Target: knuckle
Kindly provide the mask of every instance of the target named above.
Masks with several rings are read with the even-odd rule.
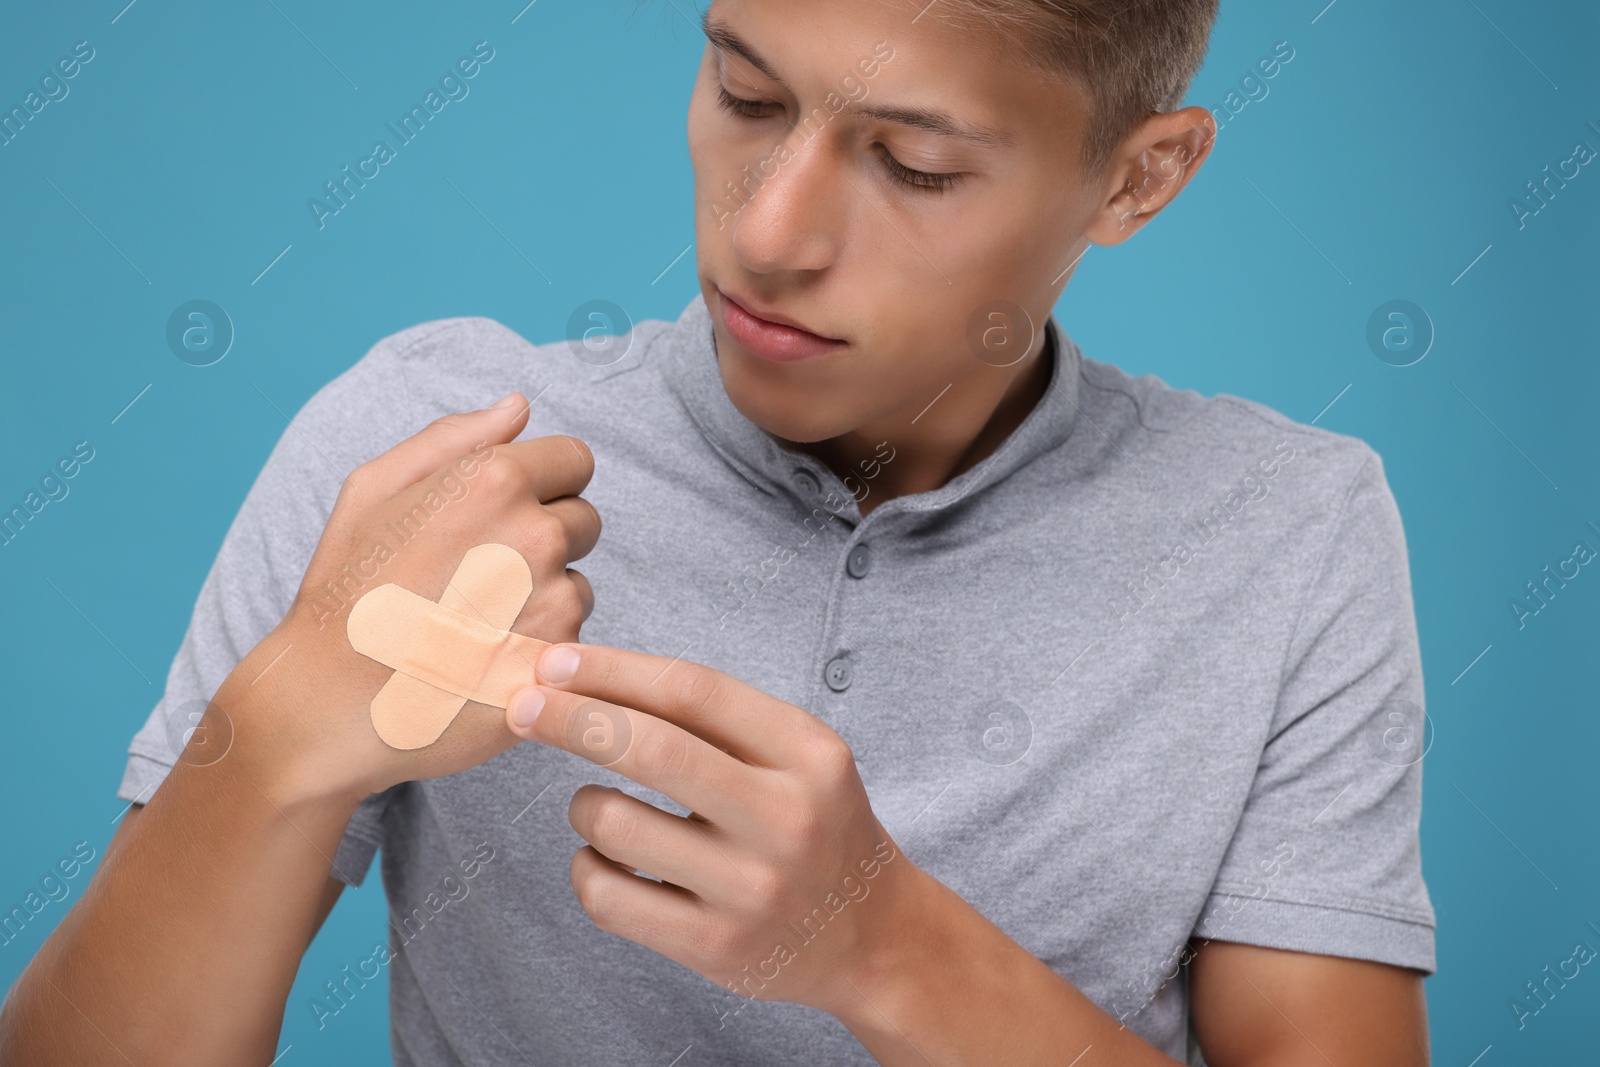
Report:
[[[592,476],[595,461],[592,451],[586,443],[577,437],[563,434],[559,436],[573,448],[578,455],[581,469],[586,472],[586,478]]]
[[[560,619],[570,622],[582,622],[587,616],[589,606],[581,592],[573,581],[567,581],[560,584],[554,595],[560,598],[555,607],[557,615]]]
[[[853,751],[845,740],[833,730],[822,727],[801,742],[802,758],[810,769],[826,783],[836,783],[847,779],[856,773]]]
[[[707,709],[715,703],[723,690],[721,675],[716,671],[680,661],[674,668],[684,668],[675,683],[674,692],[679,710],[694,722],[703,718]]]
[[[360,503],[364,498],[365,487],[374,481],[375,471],[372,460],[354,467],[342,481],[338,495],[338,502],[347,502]]]
[[[787,889],[785,880],[777,870],[764,864],[754,866],[745,872],[751,886],[752,902],[761,913],[772,913],[780,910],[786,898]]]
[[[574,855],[571,867],[571,879],[575,896],[581,906],[595,924],[605,930],[614,919],[615,897],[598,868],[598,857],[582,849]]]
[[[525,524],[526,534],[530,551],[551,556],[564,563],[567,545],[567,536],[565,526],[555,514],[544,508],[537,508],[530,513]]]
[[[690,773],[692,761],[688,735],[680,730],[648,730],[642,732],[644,736],[636,736],[633,751],[635,764],[642,775],[656,781],[669,782],[682,779]]]
[[[811,803],[799,802],[786,805],[780,817],[783,840],[799,855],[809,855],[823,840],[826,834],[826,822]]]
[[[453,434],[470,423],[466,414],[457,412],[450,412],[435,418],[426,428],[436,434]]]
[[[517,465],[503,457],[496,456],[480,465],[476,480],[489,493],[495,495],[510,495],[521,487],[522,483],[521,473]]]
[[[616,691],[624,680],[621,676],[621,668],[616,656],[607,655],[602,649],[587,656],[586,666],[595,679],[596,688],[609,692]]]
[[[623,851],[636,835],[639,823],[638,814],[631,804],[619,793],[612,793],[597,799],[592,816],[591,840],[604,851],[606,846]]]
[[[536,601],[530,604],[529,618],[533,634],[547,640],[555,640],[554,634],[575,633],[587,617],[588,606],[581,594],[571,582],[563,582],[556,585],[546,586],[535,594]],[[573,636],[562,640],[576,640]]]
[[[621,933],[626,917],[626,905],[617,879],[610,876],[617,873],[593,845],[573,853],[573,895],[595,925],[609,933]]]

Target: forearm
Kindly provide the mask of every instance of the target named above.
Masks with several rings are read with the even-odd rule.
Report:
[[[288,993],[319,912],[332,858],[354,805],[347,799],[301,798],[235,759],[226,757],[210,767],[178,763],[119,842],[110,849],[79,903],[65,917],[18,980],[0,1013],[0,1063],[39,1065],[117,1062],[180,1064],[266,1064],[272,1060]]]
[[[510,749],[518,740],[500,715],[464,714],[447,721],[447,737],[409,750],[387,744],[375,729],[371,703],[395,672],[350,645],[345,581],[414,514],[432,514],[441,495],[452,501],[448,518],[434,519],[423,546],[383,556],[383,581],[438,598],[473,547],[501,543],[520,553],[536,579],[522,610],[529,631],[573,639],[594,600],[585,580],[569,566],[599,539],[599,513],[578,497],[593,472],[593,455],[580,440],[562,435],[514,442],[527,423],[529,405],[514,392],[494,408],[445,416],[348,473],[283,621],[245,655],[214,693],[213,709],[227,709],[232,738],[220,760],[178,763],[132,823],[123,825],[84,894],[17,981],[0,1012],[0,1067],[91,1063],[270,1064],[297,966],[331,895],[330,870],[345,828],[362,798],[400,783],[456,774]],[[216,570],[248,603],[230,606],[209,580],[191,625],[208,628],[229,649],[256,629],[257,613],[280,600],[283,558],[242,546],[219,557]],[[294,446],[275,458],[250,495],[256,505],[240,514],[245,539],[298,539],[310,507]],[[318,426],[353,416],[336,401],[312,401]],[[185,750],[190,761],[214,751],[191,737]]]
[[[884,1067],[1005,1064],[1089,1067],[1095,1063],[1137,1067],[1178,1067],[1179,1063],[1137,1037],[931,875],[919,871],[909,905],[878,920],[889,925],[879,943],[886,947],[866,958],[849,978],[842,1006],[833,1012]]]

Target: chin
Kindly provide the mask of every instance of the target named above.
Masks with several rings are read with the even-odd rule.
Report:
[[[837,436],[845,430],[818,424],[815,420],[798,417],[792,406],[792,395],[787,402],[783,396],[749,398],[730,392],[729,396],[734,405],[746,418],[766,432],[782,440],[800,443],[809,443]]]
[[[829,439],[848,431],[852,427],[816,417],[818,412],[831,410],[837,415],[837,406],[825,399],[804,397],[793,389],[776,388],[760,383],[732,380],[725,366],[722,374],[724,388],[734,407],[754,424],[775,437],[797,443],[807,443]]]

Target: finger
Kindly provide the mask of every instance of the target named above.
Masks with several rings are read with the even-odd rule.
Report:
[[[577,851],[570,864],[571,881],[577,900],[598,928],[635,942],[689,967],[708,920],[706,910],[687,890],[668,884],[658,883],[625,872],[589,845]]]
[[[561,562],[571,562],[583,558],[592,550],[600,537],[602,524],[599,513],[590,502],[579,496],[567,496],[552,501],[542,506],[562,522],[567,548],[566,558]]]
[[[591,585],[587,579],[581,572],[569,567],[566,571],[567,576],[577,589],[580,598],[583,604],[582,619],[587,620],[592,613],[595,605],[595,596]]]
[[[580,572],[567,568],[552,577],[535,576],[535,592],[528,599],[511,628],[514,632],[546,642],[579,638],[583,625],[594,609],[594,595],[588,581]],[[536,651],[519,650],[519,654],[526,665],[526,672],[521,684],[536,685]]]
[[[706,898],[707,873],[731,864],[707,838],[705,830],[618,789],[590,783],[577,790],[569,805],[569,821],[574,830],[605,857],[635,873],[643,872]]]
[[[494,445],[490,458],[483,469],[492,483],[499,479],[504,488],[523,491],[536,502],[552,502],[559,498],[580,495],[593,475],[594,463],[593,454],[584,442],[570,435],[557,434]]]
[[[644,711],[677,725],[750,764],[769,767],[789,766],[794,762],[798,749],[826,745],[833,733],[809,713],[709,667],[687,661],[601,645],[558,643],[540,653],[538,683]],[[550,669],[569,653],[576,653],[577,663],[569,677],[552,676]]]
[[[386,499],[456,463],[480,447],[511,442],[526,424],[530,407],[522,394],[514,392],[497,402],[505,406],[443,416],[380,455],[356,468],[345,483],[371,499]]]
[[[749,830],[762,792],[759,772],[675,724],[631,708],[539,685],[515,693],[506,711],[506,724],[513,733],[578,755],[672,799],[718,825]]]

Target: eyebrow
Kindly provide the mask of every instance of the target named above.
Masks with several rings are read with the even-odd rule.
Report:
[[[926,107],[879,105],[852,103],[845,109],[861,115],[943,136],[965,140],[984,147],[1007,147],[1016,145],[1015,137],[1001,128],[959,121],[945,112]],[[713,46],[723,51],[736,54],[769,79],[786,88],[785,82],[759,53],[732,29],[722,22],[712,20],[708,11],[702,15],[702,31]]]

